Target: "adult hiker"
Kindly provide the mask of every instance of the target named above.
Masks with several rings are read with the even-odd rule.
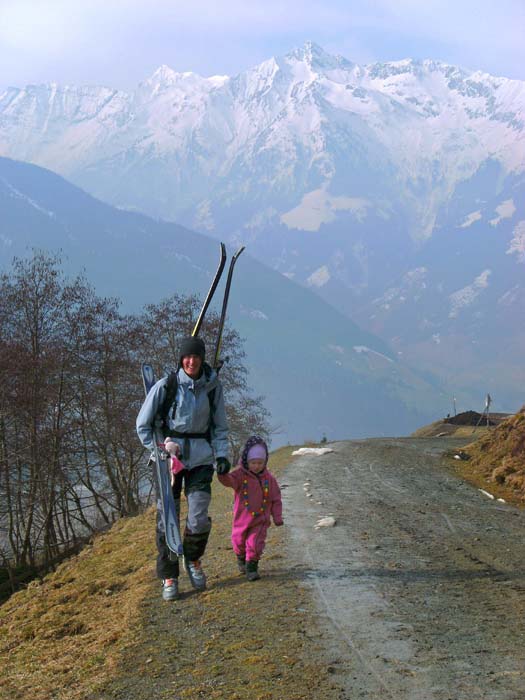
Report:
[[[231,467],[228,457],[228,431],[222,386],[215,371],[205,361],[205,344],[201,338],[192,336],[181,340],[179,364],[175,373],[156,382],[149,392],[137,417],[136,428],[140,440],[147,449],[153,449],[154,428],[166,438],[170,437],[169,453],[176,453],[184,468],[176,473],[172,481],[172,490],[178,516],[180,512],[180,499],[183,486],[187,501],[188,511],[183,537],[184,567],[194,588],[202,591],[206,586],[206,577],[201,564],[211,529],[211,520],[208,514],[211,497],[211,486],[215,462],[217,474],[227,474]],[[163,582],[162,596],[164,600],[175,600],[178,594],[179,561],[171,557],[166,541],[157,480],[155,479],[157,495],[156,541],[157,545],[157,575]]]

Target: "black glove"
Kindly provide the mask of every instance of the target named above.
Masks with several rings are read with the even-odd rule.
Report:
[[[231,469],[231,465],[228,459],[224,457],[218,457],[216,461],[216,470],[218,475],[224,475],[228,473]]]

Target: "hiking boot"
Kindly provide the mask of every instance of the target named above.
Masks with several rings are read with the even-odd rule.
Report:
[[[246,576],[248,581],[255,581],[261,578],[258,572],[258,561],[246,561]]]
[[[245,574],[246,572],[246,564],[245,557],[242,555],[236,555],[238,569],[241,574]]]
[[[162,595],[163,600],[167,601],[171,601],[177,599],[178,595],[178,579],[174,578],[163,580]]]
[[[204,590],[206,587],[206,576],[202,568],[200,560],[190,561],[184,557],[183,560],[184,567],[190,580],[192,586],[197,590]]]

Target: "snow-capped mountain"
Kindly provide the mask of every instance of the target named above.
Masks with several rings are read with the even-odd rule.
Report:
[[[340,57],[332,57],[311,42],[283,58],[273,58],[237,77],[217,76],[206,79],[192,73],[176,73],[164,65],[130,94],[107,88],[61,87],[56,84],[7,89],[0,97],[0,147],[1,155],[35,162],[89,185],[89,189],[121,206],[138,206],[133,187],[141,186],[141,207],[156,215],[213,230],[220,227],[227,213],[243,202],[250,219],[238,221],[236,229],[260,230],[266,221],[277,219],[288,229],[315,231],[344,211],[363,219],[372,209],[388,217],[392,208],[391,196],[400,194],[412,213],[410,234],[417,238],[430,236],[440,205],[448,199],[458,183],[471,177],[489,157],[497,160],[506,174],[525,170],[525,83],[467,71],[434,61],[405,61],[361,67]],[[154,182],[143,180],[150,169]]]
[[[98,197],[123,208],[140,210],[228,240],[250,242],[250,251],[287,276],[306,285],[426,367],[438,348],[445,373],[455,368],[459,332],[464,361],[473,373],[453,379],[470,384],[495,369],[488,361],[495,351],[489,308],[499,310],[498,299],[509,300],[504,338],[513,345],[523,291],[525,204],[525,83],[430,61],[404,61],[360,66],[309,43],[283,57],[273,58],[237,76],[201,77],[192,73],[176,73],[164,65],[130,94],[106,88],[47,85],[6,90],[0,97],[0,154],[40,164],[60,173]]]

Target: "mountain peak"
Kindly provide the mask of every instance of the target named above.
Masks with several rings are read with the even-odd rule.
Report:
[[[160,65],[146,82],[150,83],[155,84],[167,85],[172,84],[177,81],[180,76],[181,75],[172,69],[172,68],[165,64]]]
[[[144,81],[144,84],[157,90],[161,88],[170,87],[183,82],[199,84],[202,83],[208,83],[212,86],[220,86],[229,79],[229,76],[223,75],[217,75],[206,78],[194,72],[177,72],[165,64],[161,64],[149,78]]]
[[[285,60],[304,62],[308,64],[312,69],[321,71],[339,69],[341,68],[350,69],[355,65],[340,55],[332,55],[328,53],[320,46],[313,41],[307,40],[304,45],[293,50],[285,56]]]

